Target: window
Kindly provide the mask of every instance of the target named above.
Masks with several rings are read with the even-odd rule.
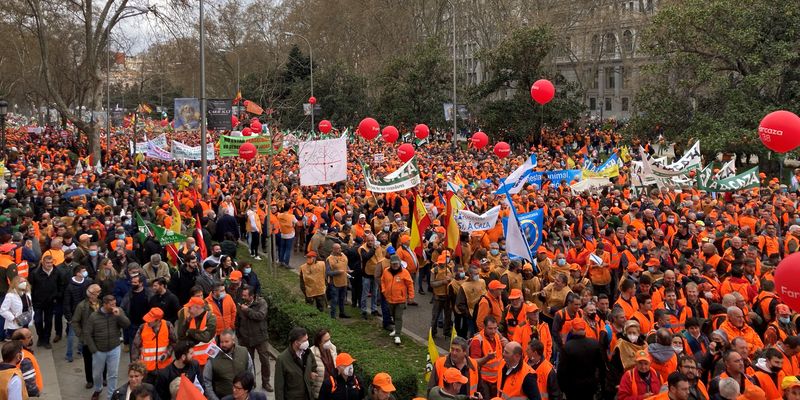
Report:
[[[621,111],[627,112],[628,110],[629,112],[629,98],[625,97],[624,96],[621,100]]]
[[[591,41],[591,54],[596,56],[599,52],[600,44],[600,40],[598,36],[599,35],[593,35]]]
[[[613,56],[616,51],[616,38],[613,33],[609,33],[605,35],[603,46],[604,54],[608,56]]]
[[[605,111],[612,111],[612,102],[611,98],[606,97],[604,101],[605,105]]]
[[[633,35],[631,31],[629,30],[625,30],[623,34],[622,45],[623,51],[629,55],[633,54],[634,46]]]
[[[615,89],[616,78],[615,74],[615,68],[611,67],[606,67],[604,71],[604,72],[606,76],[606,89]]]
[[[594,97],[590,98],[589,99],[589,109],[591,110],[595,110],[597,109],[597,105],[596,98],[592,98]]]
[[[629,12],[633,12],[634,10],[634,2],[632,1],[631,0],[628,4],[628,8]]]
[[[598,89],[599,87],[599,69],[594,71],[593,76],[591,88],[594,89]]]
[[[631,86],[632,69],[630,68],[620,67],[621,69],[621,74],[622,78],[621,81],[622,89],[630,88]]]

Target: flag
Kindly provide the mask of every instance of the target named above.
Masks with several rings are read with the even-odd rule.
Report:
[[[100,160],[98,160],[94,169],[96,174],[101,175],[102,173],[102,166],[100,162]]]
[[[205,400],[206,398],[199,388],[191,381],[187,378],[186,374],[181,374],[179,388],[177,392],[176,400]]]
[[[506,194],[520,182],[520,181],[525,182],[522,178],[526,177],[536,167],[538,163],[536,155],[532,154],[528,159],[507,177],[505,178],[503,182],[494,194]]]
[[[507,194],[507,201],[512,211],[512,215],[509,216],[505,234],[506,240],[506,248],[509,255],[520,257],[534,264],[533,256],[541,243],[542,235],[542,230],[544,219],[543,210],[539,209],[525,214],[517,214],[516,210],[510,197]]]
[[[425,208],[425,206],[420,196],[416,193],[415,197],[415,201],[412,218],[411,230],[410,247],[418,257],[422,260],[424,252],[423,241],[424,233],[432,221]]]
[[[459,210],[467,208],[464,203],[456,194],[451,191],[447,191],[445,195],[447,206],[445,229],[445,248],[454,250],[455,254],[453,255],[459,255],[460,249],[459,242],[460,230],[456,219],[458,215]]]
[[[147,223],[142,218],[138,211],[136,211],[135,216],[138,229],[139,233],[138,234],[140,242],[144,242],[147,236],[153,234],[149,227]]]
[[[233,100],[233,104],[240,104],[238,103],[242,101],[242,97],[240,89],[239,92],[238,90],[236,96]]]
[[[84,169],[80,159],[78,159],[75,171],[75,175],[79,175],[83,173],[84,171]]]
[[[628,147],[629,146],[623,146],[620,152],[620,159],[624,162],[629,162],[632,158],[630,155],[630,151]]]
[[[455,325],[452,326],[451,335],[451,346],[452,344],[453,340],[456,336],[457,338],[457,332],[455,328]]]
[[[179,255],[178,251],[175,245],[174,244],[170,244],[166,246],[167,256],[168,260],[170,264],[176,266],[180,264],[181,263],[181,259]]]
[[[300,167],[300,182],[301,186],[308,186],[323,185],[343,181],[347,179],[347,140],[345,135],[338,138],[301,142],[299,146],[298,160]]]
[[[247,101],[245,102],[246,112],[257,115],[262,115],[263,113],[263,108],[259,105],[255,103],[252,101]]]
[[[182,230],[182,223],[180,213],[178,209],[173,202],[171,205],[172,215],[172,224],[169,228],[171,231],[177,234],[180,234]]]
[[[583,147],[579,149],[576,153],[576,155],[581,155],[581,154],[589,156],[588,155],[588,149],[587,145],[584,145]]]
[[[432,332],[432,328],[429,328],[428,347],[428,353],[426,363],[425,378],[426,382],[430,380],[430,375],[433,369],[433,366],[439,357],[438,350],[436,345],[433,339]]]
[[[152,109],[149,105],[145,103],[140,103],[137,109],[138,114],[139,113],[148,114],[152,113]]]
[[[158,225],[147,222],[146,223],[147,226],[162,246],[164,246],[175,243],[184,242],[187,238],[186,236],[176,232],[170,229],[165,228]]]
[[[195,236],[196,242],[200,252],[201,258],[204,259],[208,257],[208,253],[204,239],[203,231],[200,222],[199,216],[196,216],[195,221]]]

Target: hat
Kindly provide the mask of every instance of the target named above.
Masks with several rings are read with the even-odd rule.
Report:
[[[800,386],[800,380],[797,376],[791,375],[792,376],[788,376],[784,377],[781,383],[781,389],[785,390]]]
[[[375,210],[375,214],[380,213],[384,213],[384,210],[382,208],[378,208]]]
[[[358,219],[366,219],[366,218],[365,214],[361,213],[363,214],[359,214]]]
[[[328,231],[328,233],[338,233],[339,231],[339,229],[338,228],[334,226],[335,227],[331,227]]]
[[[189,300],[186,305],[186,307],[197,306],[204,306],[206,305],[205,301],[201,298],[192,296]]]
[[[480,261],[481,264],[489,264],[490,262],[488,258],[482,258]]]
[[[437,219],[435,219],[432,224],[435,226],[440,226],[441,224],[441,222]]]
[[[463,376],[459,370],[455,368],[451,367],[444,370],[444,381],[451,383],[458,383],[465,384],[469,381],[467,377]]]
[[[445,255],[439,255],[436,261],[437,264],[446,264],[447,260],[447,259]]]
[[[319,227],[320,230],[328,230],[328,226],[327,223],[322,223]]]
[[[88,234],[81,234],[79,237],[79,241],[81,242],[89,240],[92,236]]]
[[[660,262],[658,259],[654,258],[650,258],[647,262],[646,265],[649,266],[660,266]]]
[[[410,236],[406,234],[405,234],[400,237],[400,239],[402,244],[409,244],[410,242]]]
[[[356,361],[354,358],[347,353],[339,353],[336,358],[335,361],[336,366],[348,366],[352,364],[352,363]]]
[[[586,329],[586,322],[581,318],[577,318],[573,320],[572,321],[572,332],[585,331]]]
[[[533,268],[531,264],[526,262],[523,266],[523,271],[533,271]]]
[[[242,272],[237,270],[233,270],[228,278],[232,281],[240,281],[242,278]]]
[[[573,263],[569,265],[569,270],[572,271],[578,271],[582,268],[579,267],[581,266],[576,263]]]
[[[509,295],[508,298],[510,300],[522,298],[522,293],[520,289],[516,289],[516,288],[511,290]]]
[[[535,303],[529,302],[525,304],[526,309],[526,313],[532,313],[539,312],[540,310],[538,306]]]
[[[633,273],[637,272],[642,271],[642,270],[637,263],[629,263],[627,267],[627,270],[629,273]]]
[[[791,311],[789,307],[785,304],[778,304],[776,308],[776,313],[779,314],[791,314]]]
[[[307,258],[313,257],[315,258],[317,257],[317,253],[314,251],[309,251],[306,255]]]
[[[15,249],[16,247],[17,246],[13,243],[9,242],[10,243],[7,243],[0,245],[0,253],[9,253]]]
[[[635,352],[635,361],[650,361],[650,358],[646,350],[639,350]]]
[[[546,247],[539,247],[538,251],[537,249],[537,254],[547,254],[548,251]]]
[[[10,222],[10,219],[4,215],[0,215],[0,223],[7,222],[5,223]]]
[[[625,322],[623,331],[627,331],[629,329],[627,328],[633,327],[640,328],[640,325],[638,321],[634,320],[629,320]]]
[[[488,288],[489,290],[504,289],[506,288],[506,285],[502,284],[499,280],[494,280],[489,283]]]
[[[143,321],[147,323],[149,323],[163,318],[164,314],[163,310],[161,308],[157,307],[153,307],[148,313],[143,316]]]
[[[705,227],[705,222],[700,220],[699,220],[695,222],[696,225],[701,227]]]
[[[373,386],[377,387],[385,392],[394,392],[396,389],[392,382],[392,378],[388,373],[382,372],[375,375],[372,382]]]

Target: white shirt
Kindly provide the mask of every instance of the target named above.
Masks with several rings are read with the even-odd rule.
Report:
[[[10,379],[7,388],[8,400],[22,400],[22,381],[19,376],[15,375]]]

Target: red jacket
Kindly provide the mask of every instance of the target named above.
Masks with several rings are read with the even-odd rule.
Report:
[[[632,368],[624,373],[620,382],[618,392],[618,400],[642,400],[659,393],[661,386],[661,380],[657,372],[651,368],[650,371],[650,381],[646,382],[642,379],[636,368]],[[645,394],[649,392],[651,394]]]

